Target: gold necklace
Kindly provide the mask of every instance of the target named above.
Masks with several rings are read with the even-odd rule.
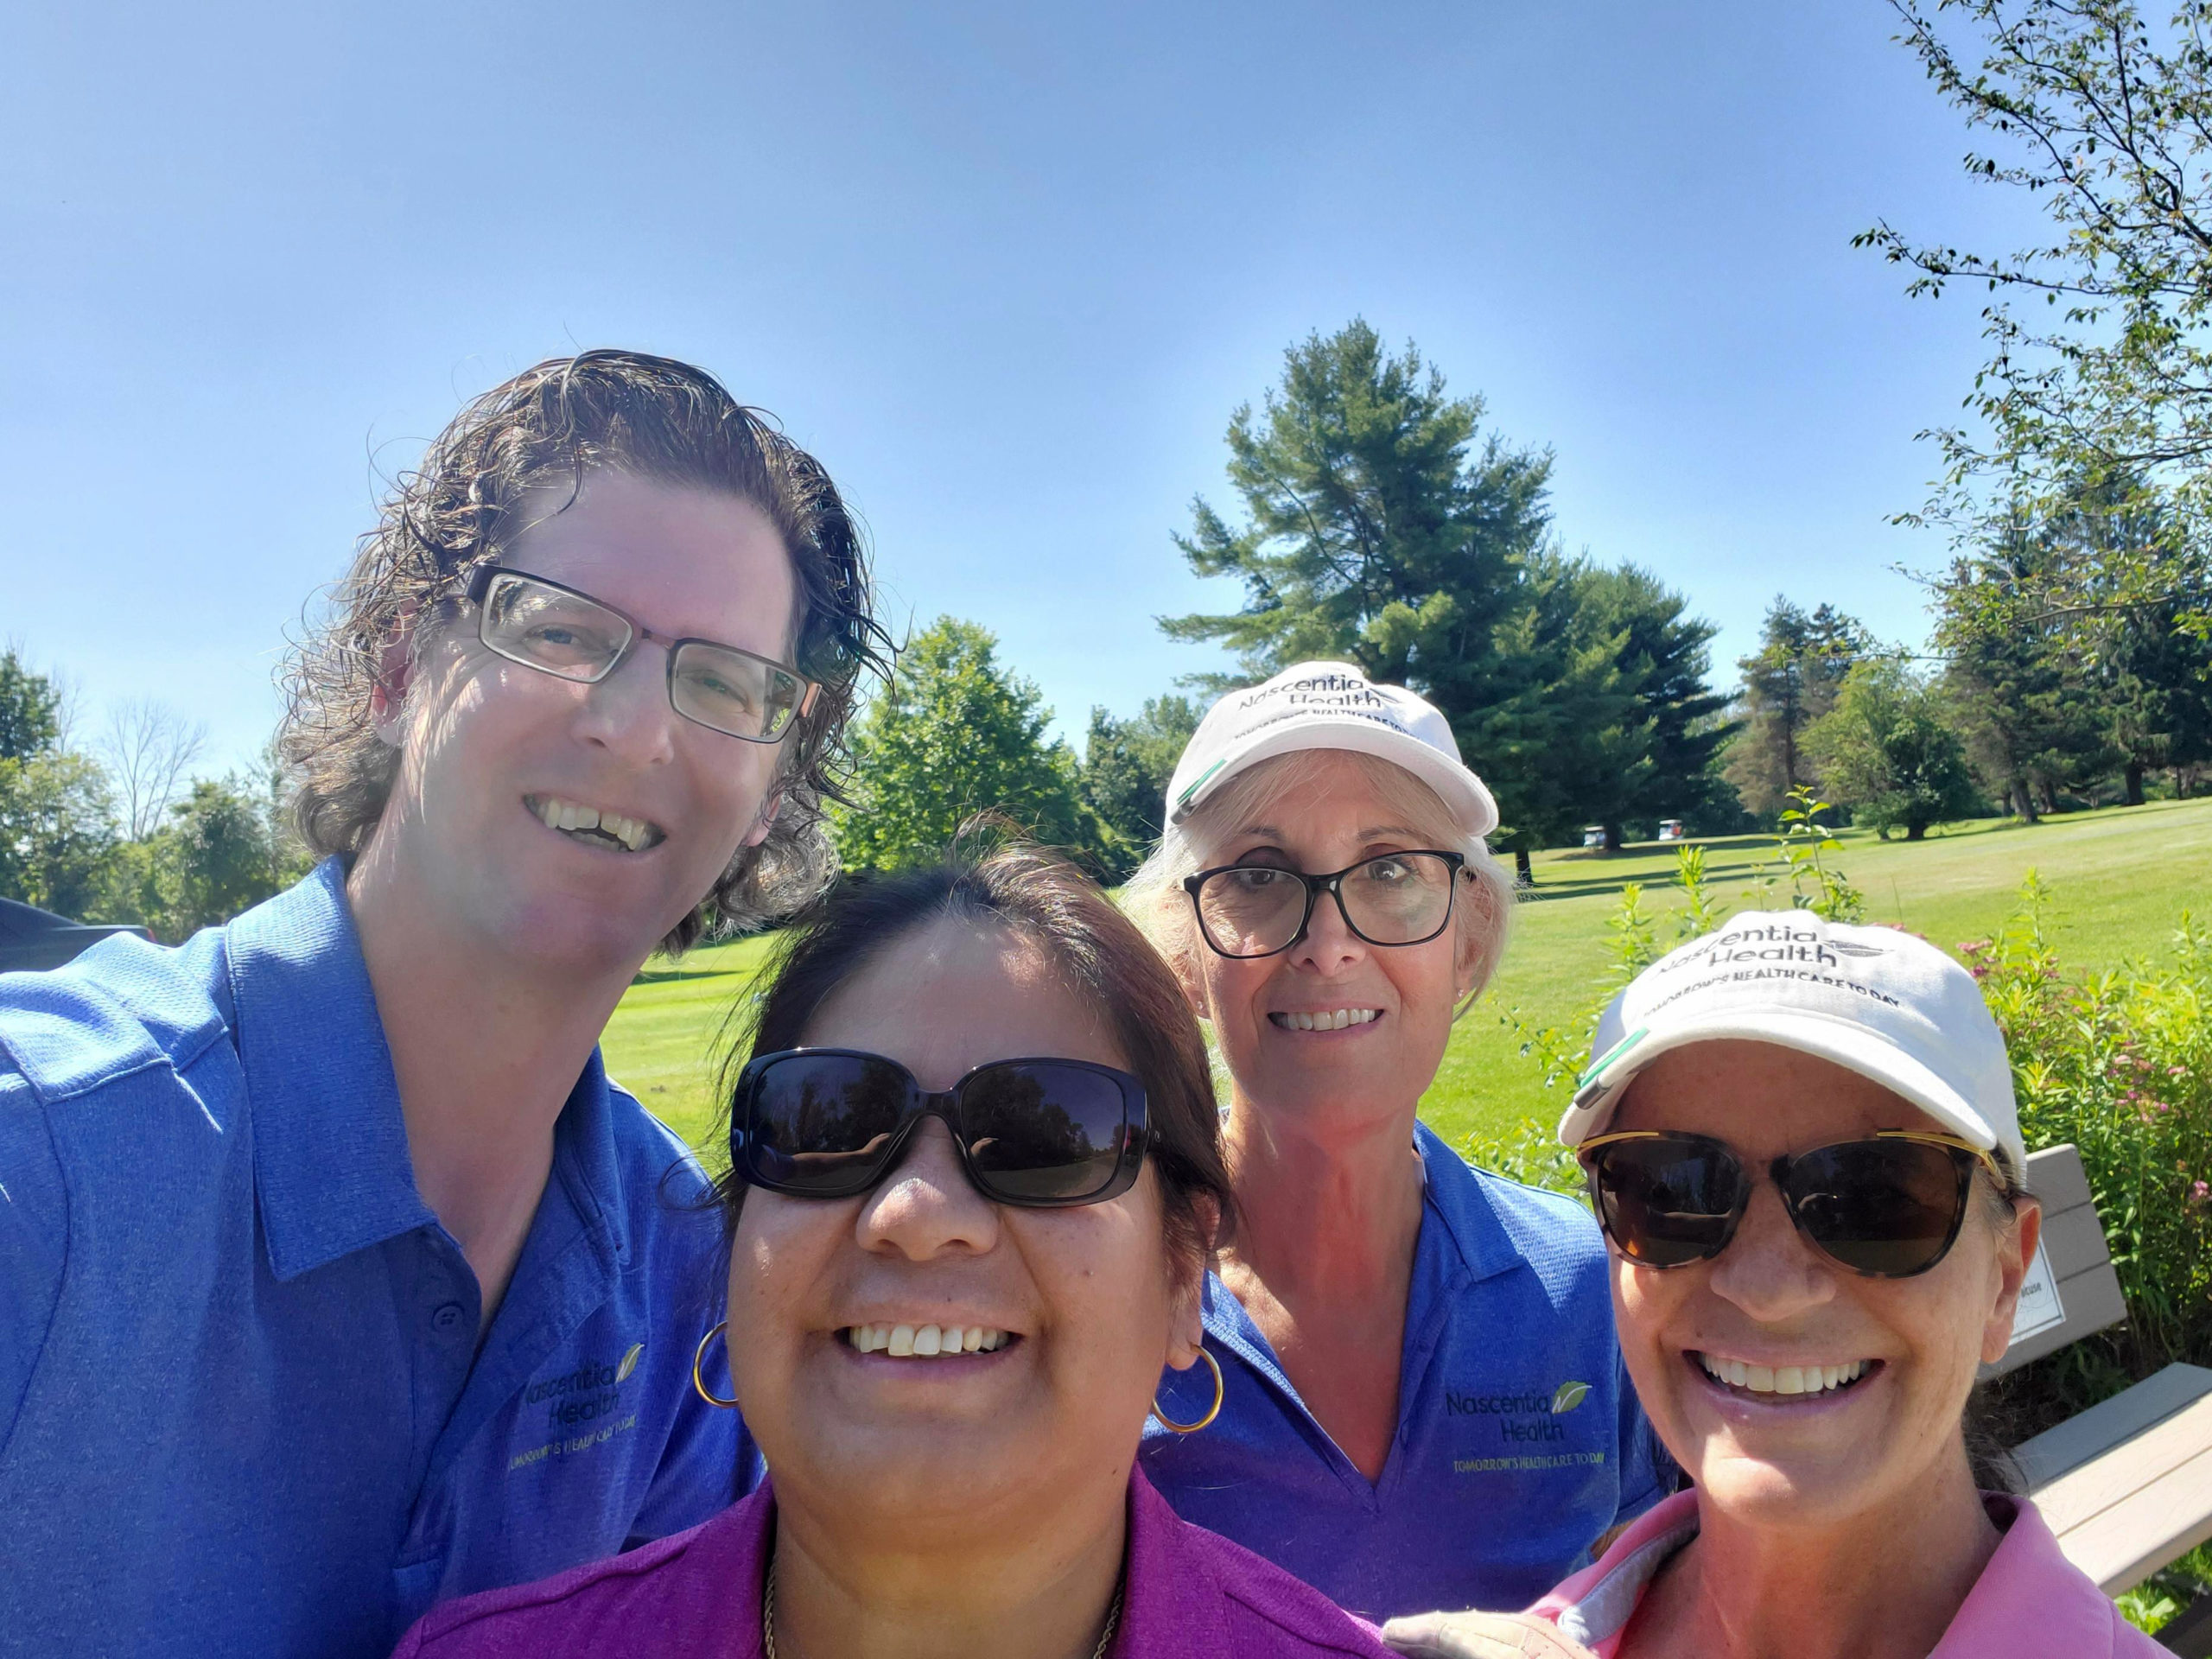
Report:
[[[774,1625],[775,1583],[772,1560],[763,1589],[762,1626],[764,1659],[778,1659]],[[1090,1656],[1090,1659],[1103,1659],[1116,1631],[1122,1608],[1125,1579],[1118,1581],[1103,1631]]]

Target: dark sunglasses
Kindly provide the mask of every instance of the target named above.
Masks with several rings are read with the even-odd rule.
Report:
[[[1136,1077],[1108,1066],[1061,1058],[1011,1058],[979,1065],[944,1092],[925,1090],[903,1065],[871,1052],[833,1048],[802,1048],[755,1056],[741,1071],[732,1105],[732,1166],[751,1185],[797,1198],[830,1199],[856,1196],[874,1187],[896,1167],[922,1120],[933,1116],[947,1124],[969,1180],[993,1202],[1024,1207],[1066,1207],[1105,1202],[1129,1190],[1137,1178],[1150,1140],[1145,1091]]]
[[[1904,1279],[1929,1271],[1948,1254],[1960,1230],[1977,1163],[2004,1185],[1991,1154],[1953,1136],[1909,1131],[1883,1131],[1870,1138],[1840,1142],[1775,1159],[1766,1168],[1798,1233],[1834,1263],[1860,1276]],[[1626,1131],[1591,1137],[1579,1148],[1594,1207],[1605,1233],[1624,1256],[1641,1266],[1669,1269],[1715,1258],[1729,1245],[1748,1206],[1755,1180],[1741,1158],[1720,1140],[1677,1131]]]

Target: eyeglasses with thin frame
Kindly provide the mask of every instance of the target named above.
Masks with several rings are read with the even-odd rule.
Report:
[[[1349,931],[1370,944],[1391,947],[1423,944],[1440,936],[1449,924],[1465,855],[1450,850],[1417,849],[1375,855],[1327,874],[1313,874],[1269,865],[1236,864],[1202,870],[1182,882],[1194,908],[1201,936],[1215,953],[1232,959],[1255,959],[1287,951],[1307,936],[1315,905],[1325,893],[1333,899]]]
[[[486,647],[509,661],[573,682],[595,684],[614,673],[642,639],[667,647],[667,687],[671,705],[678,715],[708,728],[749,742],[778,744],[812,707],[822,688],[785,664],[740,648],[699,638],[668,636],[653,630],[608,604],[560,583],[493,563],[484,563],[473,571],[465,593],[479,609],[479,638]]]
[[[1130,1073],[1096,1063],[1057,1058],[1012,1058],[976,1066],[944,1091],[925,1090],[904,1065],[858,1049],[803,1048],[757,1055],[743,1068],[733,1095],[731,1140],[732,1166],[751,1185],[799,1198],[842,1199],[868,1192],[897,1169],[923,1120],[932,1116],[945,1122],[968,1179],[992,1202],[1030,1209],[1071,1207],[1105,1202],[1130,1190],[1151,1143],[1147,1099],[1141,1081]]]
[[[1766,1167],[1795,1228],[1820,1253],[1853,1274],[1872,1278],[1910,1278],[1933,1268],[1952,1248],[1960,1231],[1977,1164],[2004,1190],[2005,1181],[1992,1154],[1954,1135],[1909,1130],[1888,1130],[1773,1159]],[[1729,1246],[1749,1205],[1755,1182],[1740,1154],[1716,1138],[1675,1131],[1637,1130],[1593,1135],[1578,1148],[1600,1225],[1623,1255],[1640,1266],[1665,1269],[1715,1259]]]

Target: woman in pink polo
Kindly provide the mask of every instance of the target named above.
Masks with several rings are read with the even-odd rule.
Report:
[[[1788,912],[1750,912],[1662,958],[1622,993],[1600,1023],[1596,1058],[1560,1129],[1580,1154],[1611,1252],[1616,1319],[1626,1364],[1660,1437],[1695,1484],[1637,1519],[1599,1559],[1519,1616],[1427,1615],[1384,1628],[1402,1652],[1428,1656],[1595,1653],[1601,1659],[2146,1659],[2161,1652],[2070,1562],[2027,1499],[1976,1490],[1962,1436],[1962,1414],[1980,1365],[2005,1353],[2040,1212],[2020,1184],[2024,1156],[2004,1043],[1970,976],[1934,947],[1904,933]]]
[[[1389,1659],[1373,1631],[1258,1556],[1179,1519],[1135,1469],[1140,1435],[1163,1363],[1185,1369],[1202,1358],[1200,1285],[1229,1198],[1205,1051],[1173,975],[1107,897],[1063,862],[1014,849],[985,859],[849,887],[785,946],[759,1012],[752,1056],[733,1090],[727,1342],[702,1344],[696,1378],[716,1403],[741,1404],[772,1481],[705,1525],[537,1584],[461,1599],[432,1611],[401,1643],[403,1658],[910,1659],[990,1654],[995,1659],[1313,1659],[1320,1655]]]

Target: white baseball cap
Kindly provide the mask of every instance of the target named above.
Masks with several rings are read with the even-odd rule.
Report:
[[[1963,1139],[2000,1155],[2016,1180],[2024,1170],[2025,1156],[2005,1042],[1972,975],[1936,947],[1897,929],[1830,923],[1807,911],[1745,911],[1718,930],[1675,949],[1640,974],[1605,1010],[1593,1042],[1593,1058],[1558,1129],[1570,1147],[1601,1131],[1631,1078],[1659,1055],[1694,1043],[1730,1039],[1769,1043],[1808,1053],[1858,1072],[1912,1103]]]
[[[1397,765],[1430,786],[1470,836],[1486,836],[1499,822],[1495,802],[1481,779],[1462,762],[1449,722],[1435,707],[1406,689],[1372,682],[1351,664],[1317,660],[1292,666],[1257,687],[1225,693],[1207,712],[1177,764],[1167,793],[1166,823],[1170,827],[1190,817],[1236,774],[1263,760],[1300,750],[1344,749],[1372,754]]]

